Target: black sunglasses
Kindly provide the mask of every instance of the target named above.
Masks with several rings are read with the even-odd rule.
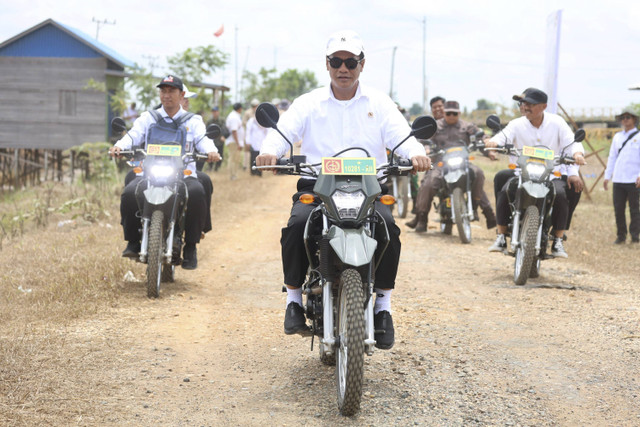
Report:
[[[622,115],[620,119],[623,120],[631,119],[633,117],[629,115],[624,115],[623,117]]]
[[[445,114],[448,116],[457,116],[458,114],[458,112],[446,112]]]
[[[348,70],[352,70],[356,68],[358,64],[363,60],[361,59],[351,58],[343,59],[336,57],[327,57],[330,66],[335,69],[339,69],[342,65],[344,63]]]

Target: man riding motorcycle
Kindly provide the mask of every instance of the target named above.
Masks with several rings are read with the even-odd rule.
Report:
[[[345,148],[353,146],[363,147],[381,164],[387,162],[386,148],[391,149],[411,131],[407,122],[389,96],[359,83],[359,76],[365,65],[364,50],[360,36],[352,31],[342,31],[331,35],[326,48],[326,65],[331,81],[330,86],[317,89],[297,98],[283,116],[278,124],[279,129],[289,140],[296,141],[302,140],[301,153],[305,155],[310,163],[320,162],[322,157],[329,157]],[[315,180],[301,178],[298,183],[290,218],[281,238],[284,279],[287,291],[287,306],[285,315],[284,328],[286,335],[308,331],[302,305],[302,286],[307,272],[308,264],[303,238],[305,223],[314,206],[301,203],[298,198],[301,192],[312,192]],[[394,332],[390,304],[391,291],[394,287],[401,247],[399,237],[400,231],[394,221],[388,206],[376,206],[388,226],[390,242],[382,258],[376,277],[376,298],[374,310],[375,338],[377,348],[388,349],[394,345]],[[272,129],[264,141],[259,155],[256,159],[256,166],[276,165],[277,159],[288,152],[288,144]],[[413,137],[397,149],[398,154],[411,160],[415,171],[426,171],[430,164],[422,145]]]
[[[185,151],[195,150],[207,154],[209,162],[218,161],[220,157],[212,140],[205,136],[206,129],[201,117],[187,113],[180,105],[185,93],[182,80],[176,76],[168,75],[157,85],[160,91],[161,107],[156,110],[145,112],[135,121],[131,130],[109,150],[112,157],[119,156],[120,151],[142,146],[146,147],[153,129],[157,129],[160,120],[184,129],[184,141],[179,141]],[[207,211],[204,188],[197,178],[195,163],[187,165],[192,174],[184,179],[189,196],[185,221],[185,241],[182,268],[194,270],[197,266],[197,254],[196,245],[199,241],[204,230]],[[126,185],[121,196],[121,222],[124,232],[124,237],[128,244],[122,255],[126,257],[136,258],[140,250],[140,219],[138,215],[138,202],[136,192],[138,185],[143,178],[140,174]]]
[[[438,129],[436,134],[431,138],[436,150],[444,149],[462,145],[468,146],[470,142],[470,137],[475,135],[480,129],[473,124],[459,119],[460,109],[457,101],[446,101],[444,105],[444,118],[437,120]],[[435,195],[444,184],[444,179],[441,168],[435,168],[426,174],[420,187],[416,203],[416,215],[414,219],[406,223],[407,227],[414,228],[416,232],[427,232],[428,215]],[[471,190],[474,210],[480,205],[487,222],[487,228],[492,229],[496,224],[495,214],[483,187],[486,176],[480,167],[469,163],[474,178]],[[438,162],[440,158],[431,158],[434,163]]]
[[[487,148],[502,146],[508,143],[519,149],[525,146],[544,146],[559,154],[564,150],[565,154],[573,156],[577,165],[585,165],[584,150],[581,143],[574,144],[574,135],[567,123],[559,115],[545,112],[548,96],[542,91],[535,88],[528,88],[522,95],[512,97],[521,105],[524,116],[513,120],[500,132],[484,143]],[[488,250],[492,252],[504,252],[507,248],[505,235],[508,229],[510,214],[508,191],[515,195],[514,179],[516,170],[511,169],[498,172],[495,177],[495,185],[501,188],[496,196],[497,230],[497,239]],[[563,245],[563,236],[567,227],[568,203],[565,191],[565,185],[562,180],[554,179],[555,197],[553,207],[552,224],[554,232],[554,238],[551,255],[555,257],[568,257]]]

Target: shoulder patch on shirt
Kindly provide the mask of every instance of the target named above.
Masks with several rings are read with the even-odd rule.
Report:
[[[373,118],[374,116],[373,112],[368,112],[368,116],[369,118]]]

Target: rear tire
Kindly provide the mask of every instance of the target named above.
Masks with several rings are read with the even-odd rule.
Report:
[[[355,269],[346,269],[341,276],[341,283],[339,288],[336,338],[336,374],[339,410],[342,415],[347,416],[354,415],[360,408],[363,381],[364,363],[365,322],[364,313],[364,299],[362,282],[360,274]]]
[[[459,236],[460,239],[463,244],[467,244],[471,242],[471,227],[468,215],[468,210],[467,201],[465,200],[464,193],[461,188],[457,187],[453,191],[452,197],[454,213],[456,219],[456,223]]]
[[[537,206],[528,206],[525,212],[520,232],[519,245],[516,251],[514,269],[514,281],[516,285],[520,286],[525,284],[529,277],[536,257],[535,250],[535,246],[539,223],[539,212]]]
[[[162,275],[163,241],[164,233],[164,215],[162,211],[156,209],[152,215],[149,228],[149,238],[147,264],[147,296],[150,298],[158,298],[159,292]]]

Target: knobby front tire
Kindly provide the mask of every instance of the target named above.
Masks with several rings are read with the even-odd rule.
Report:
[[[337,333],[338,343],[336,347],[336,373],[339,411],[342,415],[350,416],[359,411],[362,393],[364,361],[365,322],[364,313],[364,297],[361,276],[356,270],[348,269],[342,273],[338,299]]]

